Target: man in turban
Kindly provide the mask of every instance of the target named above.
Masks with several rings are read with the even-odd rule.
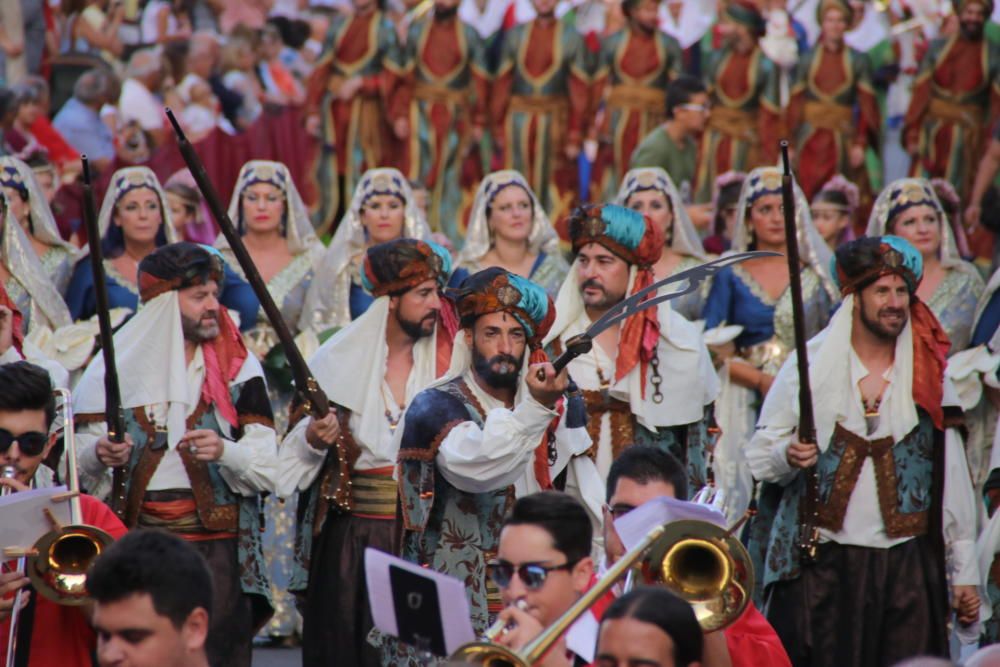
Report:
[[[910,105],[905,117],[902,133],[902,144],[912,158],[911,175],[929,178],[943,178],[951,182],[963,202],[970,195],[975,176],[976,168],[988,143],[988,132],[1000,112],[1000,51],[985,35],[985,25],[993,11],[993,0],[952,0],[960,29],[952,35],[935,39],[930,45],[914,82]]]
[[[567,368],[583,393],[592,446],[589,452],[603,481],[614,459],[627,447],[640,442],[654,445],[673,454],[685,465],[692,494],[705,485],[707,477],[708,422],[719,385],[709,354],[697,328],[664,303],[635,314],[599,333],[590,352],[575,358]],[[576,259],[558,295],[557,318],[546,340],[554,354],[563,352],[571,338],[584,332],[590,325],[627,297],[653,284],[653,268],[664,246],[663,231],[638,212],[615,205],[597,205],[578,208],[569,220],[569,231]],[[595,497],[598,508],[603,504],[604,484],[602,480],[595,489],[582,491],[585,498]]]
[[[105,421],[104,362],[100,355],[90,363],[74,393],[77,420],[81,482],[92,494],[106,497],[111,489],[112,467],[125,467],[124,499],[115,498],[127,527],[154,527],[167,530],[189,541],[206,558],[213,573],[213,605],[207,650],[213,665],[250,667],[252,637],[271,614],[270,588],[260,547],[262,494],[275,490],[277,452],[272,410],[259,361],[246,350],[238,330],[217,298],[225,267],[220,254],[203,246],[186,242],[162,246],[141,261],[137,270],[141,309],[115,334],[114,342],[125,429],[124,443],[110,442]]]
[[[501,522],[514,500],[513,483],[523,477],[539,449],[544,451],[550,425],[559,417],[556,405],[568,385],[565,371],[557,375],[540,346],[555,316],[553,304],[543,289],[521,277],[494,266],[468,277],[455,294],[461,329],[455,339],[451,367],[444,378],[418,394],[407,408],[401,428],[398,475],[403,526],[402,557],[465,581],[477,635],[487,630],[489,613],[499,611],[499,594],[491,590],[492,609],[487,607],[486,563],[496,552]],[[390,643],[384,656],[385,665],[421,664],[408,658],[405,649]]]
[[[449,252],[435,243],[400,238],[368,249],[362,269],[363,286],[376,298],[366,312],[325,342],[308,362],[316,381],[330,399],[332,410],[324,419],[302,418],[292,428],[280,448],[279,496],[288,497],[300,491],[295,569],[290,588],[305,592],[303,647],[304,665],[378,665],[379,653],[366,639],[373,626],[366,585],[363,555],[366,547],[398,553],[397,486],[393,474],[398,448],[397,427],[405,409],[418,393],[446,370],[449,357],[437,354],[439,347],[450,351],[455,327],[437,326],[442,312],[451,313],[441,294],[452,270]]]
[[[838,248],[834,271],[845,299],[827,327],[807,344],[817,444],[802,442],[796,432],[799,416],[798,379],[794,357],[785,362],[766,397],[755,434],[746,455],[754,478],[783,485],[763,573],[767,613],[795,665],[876,667],[919,655],[949,656],[947,621],[949,597],[960,627],[978,637],[979,599],[976,590],[979,578],[975,551],[976,501],[957,424],[960,417],[956,393],[944,373],[948,341],[931,310],[915,296],[922,274],[922,256],[906,240],[893,236],[861,238]],[[808,469],[816,470],[815,487],[808,480]]]

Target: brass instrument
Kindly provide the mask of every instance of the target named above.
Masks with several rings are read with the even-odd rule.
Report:
[[[64,413],[64,433],[66,468],[71,524],[62,527],[48,511],[48,517],[53,526],[52,530],[41,537],[35,544],[27,564],[27,574],[36,590],[51,601],[61,605],[78,606],[84,604],[87,600],[85,584],[87,571],[92,563],[113,540],[106,532],[94,526],[84,524],[79,496],[79,484],[71,396],[69,390],[58,388],[54,392],[62,397]]]
[[[22,604],[23,594],[23,589],[19,589],[15,596],[11,614],[5,661],[5,667],[13,667],[16,654],[16,644],[18,628],[18,621]],[[16,468],[13,466],[4,466],[1,476],[6,479],[13,479],[16,475]],[[18,558],[15,571],[23,572],[25,565],[25,558],[23,555]],[[0,497],[14,493],[10,487],[4,486],[0,492]]]
[[[506,631],[510,630],[511,627],[506,620],[498,619],[493,625],[488,628],[484,635],[484,640],[488,642],[493,642]],[[523,611],[527,609],[527,604],[524,599],[520,599],[515,602],[514,606],[515,606]]]
[[[742,614],[748,603],[753,586],[754,576],[748,553],[731,532],[707,522],[684,520],[655,527],[616,563],[579,600],[548,628],[522,649],[515,651],[488,641],[472,642],[462,646],[448,658],[449,663],[463,663],[488,667],[530,667],[539,661],[579,617],[583,614],[632,568],[636,568],[645,583],[665,585],[674,593],[691,604],[704,631],[709,632],[726,627]]]

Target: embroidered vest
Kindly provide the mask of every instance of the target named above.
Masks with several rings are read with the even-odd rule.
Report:
[[[481,493],[470,493],[459,490],[438,473],[435,461],[439,445],[455,426],[470,421],[483,428],[485,413],[463,379],[457,378],[448,383],[422,391],[413,401],[407,411],[399,458],[399,486],[404,533],[401,555],[406,559],[456,577],[466,582],[471,605],[473,625],[478,636],[488,628],[490,609],[487,601],[499,603],[498,593],[494,587],[487,591],[486,565],[496,554],[502,521],[514,501],[512,486]]]
[[[187,448],[180,448],[180,455],[189,479],[200,521],[208,531],[236,532],[238,536],[238,563],[243,593],[263,596],[271,604],[270,584],[265,570],[260,538],[261,532],[261,496],[246,497],[235,493],[226,484],[219,471],[219,464],[196,461]],[[165,427],[159,427],[148,420],[145,409],[140,407],[124,411],[125,429],[135,444],[131,452],[125,489],[126,499],[125,525],[131,528],[135,527],[147,486],[166,451],[167,437]],[[214,412],[202,403],[187,419],[187,428],[212,430],[224,436]],[[230,392],[235,405],[244,385],[230,385]]]
[[[817,465],[819,496],[819,527],[835,532],[841,529],[849,500],[857,482],[865,459],[871,457],[874,465],[879,506],[887,535],[891,538],[915,537],[926,534],[933,495],[935,429],[929,416],[921,409],[917,426],[899,442],[893,444],[891,437],[868,441],[837,425],[828,448],[820,454]],[[764,585],[798,577],[800,573],[798,542],[799,506],[805,490],[805,476],[800,474],[784,489],[770,535],[764,573]]]

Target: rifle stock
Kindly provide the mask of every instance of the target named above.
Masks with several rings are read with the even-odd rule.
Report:
[[[808,363],[802,289],[800,273],[801,266],[798,246],[794,190],[788,152],[788,141],[781,141],[781,148],[783,166],[782,189],[787,255],[792,306],[799,391],[798,398],[799,409],[798,440],[804,443],[816,444],[816,435]],[[806,563],[815,560],[818,535],[816,524],[818,508],[818,484],[816,468],[812,466],[806,472],[806,494],[800,518],[799,548]]]
[[[102,241],[97,219],[88,158],[82,154],[83,180],[83,216],[88,234],[89,255],[92,269],[102,357],[104,362],[105,413],[109,439],[116,443],[123,443],[125,438],[124,417],[114,351],[113,331],[110,320],[110,310],[103,261]],[[118,466],[113,469],[111,500],[111,507],[120,518],[124,516],[125,506],[125,486],[126,466]]]
[[[268,319],[273,327],[285,353],[297,388],[305,400],[307,411],[316,418],[323,418],[330,412],[329,400],[312,375],[294,340],[291,333],[232,221],[229,217],[195,150],[188,140],[171,110],[166,108],[166,114],[173,128],[181,154],[208,206],[220,227]]]

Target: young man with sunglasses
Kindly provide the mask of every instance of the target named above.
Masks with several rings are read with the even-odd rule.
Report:
[[[488,564],[489,575],[500,590],[505,607],[498,617],[509,625],[497,639],[498,643],[513,649],[522,648],[555,622],[592,584],[594,565],[590,556],[592,528],[585,508],[573,497],[557,491],[545,491],[519,498],[503,522],[496,559]],[[564,635],[539,665],[548,667],[584,665],[589,661],[573,651]]]
[[[13,468],[13,478],[0,478],[0,488],[18,492],[55,485],[53,471],[42,464],[56,443],[58,433],[50,431],[56,412],[55,401],[49,374],[42,368],[25,361],[0,365],[0,469]],[[0,571],[0,655],[5,655],[16,591],[23,588],[29,595],[22,595],[22,607],[18,619],[15,665],[31,667],[90,667],[96,637],[80,607],[58,605],[33,591],[24,572],[17,571],[17,561],[3,562]],[[126,533],[125,527],[107,506],[91,496],[81,495],[82,523],[98,527],[117,539]]]
[[[634,445],[624,451],[612,465],[607,479],[607,501],[604,518],[604,540],[606,565],[612,565],[626,552],[614,526],[614,521],[646,502],[660,497],[687,498],[687,477],[681,463],[670,454],[650,445]],[[762,665],[773,667],[790,666],[790,661],[775,631],[751,602],[741,616],[725,630],[705,634],[703,667],[751,667]]]

